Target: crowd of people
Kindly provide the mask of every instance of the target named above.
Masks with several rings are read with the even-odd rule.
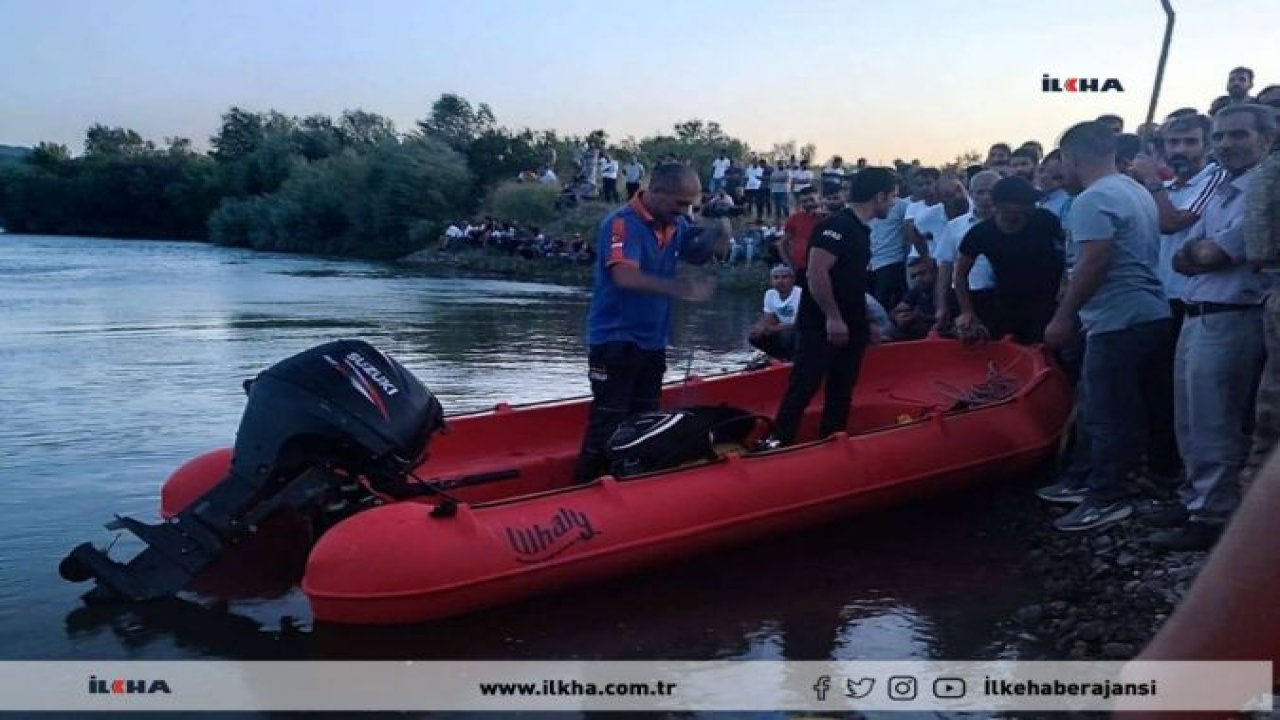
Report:
[[[577,263],[593,263],[596,256],[596,249],[593,243],[579,234],[563,235],[548,234],[537,226],[527,225],[487,217],[476,222],[456,221],[449,224],[440,238],[438,249],[444,251],[453,251],[466,249],[483,250],[529,259],[542,258],[555,258]]]
[[[1048,154],[1039,142],[992,144],[982,165],[960,168],[846,166],[838,156],[816,171],[806,161],[718,158],[706,169],[670,162],[654,167],[647,190],[637,192],[601,226],[589,336],[593,412],[579,467],[579,481],[593,478],[608,434],[626,414],[657,407],[672,298],[705,298],[707,289],[676,277],[676,260],[767,262],[769,282],[759,320],[747,330],[748,342],[770,356],[791,361],[791,380],[767,448],[794,443],[800,414],[825,383],[822,435],[845,429],[863,351],[871,343],[921,338],[934,331],[973,342],[1006,337],[1051,348],[1076,386],[1078,426],[1070,468],[1037,494],[1047,501],[1075,506],[1055,522],[1063,532],[1097,529],[1138,514],[1157,531],[1150,542],[1169,551],[1210,548],[1241,500],[1241,489],[1280,437],[1280,293],[1269,293],[1280,228],[1248,231],[1250,203],[1275,204],[1276,185],[1280,86],[1271,85],[1252,97],[1253,72],[1237,67],[1210,114],[1186,107],[1128,134],[1122,118],[1110,114],[1071,126]],[[735,237],[727,220],[736,216],[750,221]]]

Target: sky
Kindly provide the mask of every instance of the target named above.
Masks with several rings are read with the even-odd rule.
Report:
[[[998,141],[1039,140],[1049,147],[1070,124],[1108,112],[1123,115],[1129,130],[1146,117],[1165,21],[1159,0],[893,0],[650,0],[638,3],[552,0],[0,0],[0,144],[62,143],[79,153],[86,128],[95,123],[132,128],[153,140],[182,135],[205,149],[222,113],[233,106],[300,116],[359,108],[388,116],[406,132],[444,91],[489,104],[502,125],[581,134],[603,127],[614,140],[669,131],[673,123],[693,118],[718,121],[727,132],[764,151],[785,140],[816,143],[820,159],[836,153],[884,164],[897,157],[938,164]],[[1280,81],[1280,0],[1171,0],[1178,17],[1157,116],[1186,105],[1203,109],[1224,90],[1227,71],[1240,64],[1257,71],[1256,89]],[[1043,93],[1040,80],[1044,76],[1118,78],[1124,93]]]

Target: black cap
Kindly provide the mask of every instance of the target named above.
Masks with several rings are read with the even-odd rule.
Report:
[[[1029,182],[1019,176],[1011,176],[1000,179],[992,188],[992,202],[997,203],[1009,203],[1033,206],[1040,200],[1040,194]]]

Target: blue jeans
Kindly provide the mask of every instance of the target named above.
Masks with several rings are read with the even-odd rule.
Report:
[[[786,219],[790,214],[790,197],[788,192],[784,191],[772,191],[773,210],[773,214],[776,219]]]
[[[1084,427],[1089,439],[1092,470],[1088,480],[1089,499],[1102,503],[1125,499],[1138,493],[1134,477],[1139,470],[1149,445],[1150,427],[1171,412],[1172,397],[1161,391],[1152,378],[1163,375],[1162,365],[1168,365],[1167,346],[1173,327],[1170,318],[1138,324],[1119,331],[1088,335],[1084,357],[1081,380],[1086,398],[1083,408]]]

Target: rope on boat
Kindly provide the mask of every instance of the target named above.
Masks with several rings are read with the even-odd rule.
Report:
[[[941,380],[934,381],[936,387],[943,396],[952,401],[952,410],[977,407],[1002,401],[1014,396],[1019,388],[1018,379],[998,366],[994,361],[988,361],[986,380],[965,388],[958,387]]]

